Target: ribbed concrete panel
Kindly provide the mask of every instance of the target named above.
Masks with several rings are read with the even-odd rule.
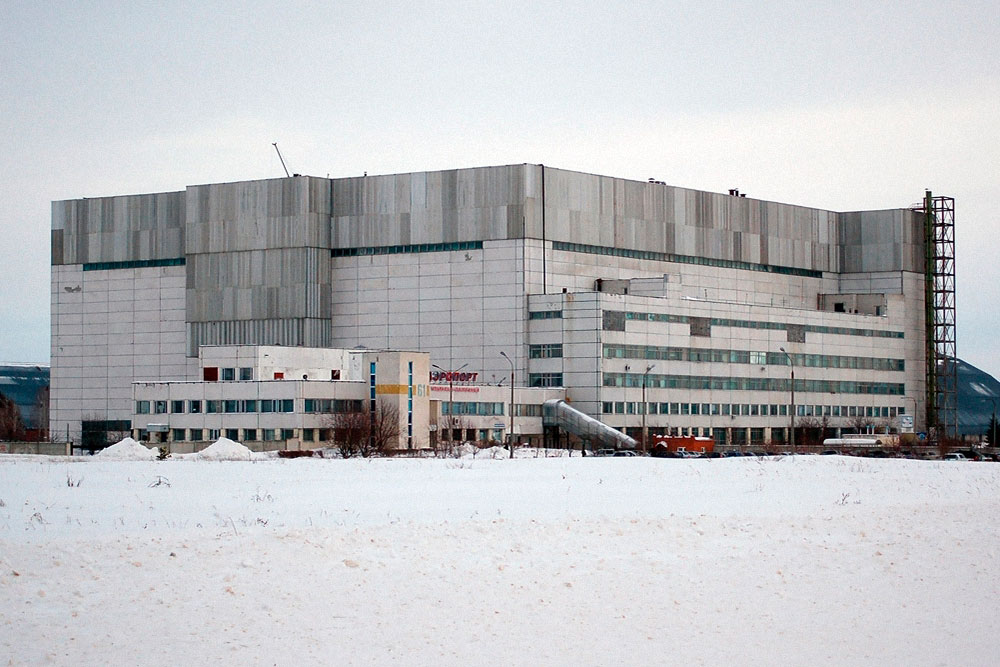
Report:
[[[196,356],[199,345],[217,345],[248,344],[317,347],[330,347],[330,331],[329,320],[322,320],[311,318],[247,320],[203,322],[187,323],[188,356]],[[242,341],[235,344],[231,341]]]
[[[184,252],[184,232],[185,212],[183,191],[152,194],[62,201],[52,202],[52,226],[53,230],[52,265],[182,258]]]

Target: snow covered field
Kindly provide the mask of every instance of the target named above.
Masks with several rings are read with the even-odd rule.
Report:
[[[988,665],[998,657],[1000,464],[805,456],[764,459],[561,458],[413,460],[128,461],[0,456],[0,654],[12,664],[223,665],[395,664],[406,665],[617,665],[621,664],[796,665]]]

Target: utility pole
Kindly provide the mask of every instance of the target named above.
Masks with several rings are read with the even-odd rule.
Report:
[[[783,347],[779,347],[780,351],[785,354],[790,366],[790,375],[791,379],[790,396],[791,403],[790,416],[790,442],[792,453],[796,454],[795,433],[795,386],[794,363],[793,359]]]
[[[643,374],[642,387],[642,437],[641,450],[644,456],[647,449],[647,423],[646,419],[647,409],[646,395],[647,377],[650,371],[655,368],[655,364],[653,364],[648,366]]]
[[[513,361],[504,351],[500,351],[500,355],[506,359],[511,364],[510,385],[510,406],[508,442],[510,458],[513,458],[514,452],[514,415],[515,411],[514,384],[515,367]]]

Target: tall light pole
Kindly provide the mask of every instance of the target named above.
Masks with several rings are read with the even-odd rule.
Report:
[[[795,386],[794,363],[793,359],[783,347],[779,347],[780,351],[785,354],[790,366],[791,387],[790,390],[791,403],[790,416],[790,443],[793,454],[796,453],[795,436]]]
[[[623,394],[624,400],[626,407],[626,413],[627,415],[628,397],[627,386],[628,380],[628,376],[630,369],[630,365],[624,365],[624,372],[625,370],[623,381]],[[624,429],[626,433],[629,427],[627,425]],[[618,446],[616,442],[615,449],[618,449]],[[627,420],[626,423],[630,424],[630,420]]]
[[[647,445],[647,427],[646,418],[647,408],[646,397],[647,377],[650,371],[655,368],[655,364],[647,366],[643,374],[642,389],[642,439],[641,450],[644,455],[646,453]]]
[[[508,444],[509,448],[510,458],[513,458],[514,448],[514,412],[515,408],[514,401],[514,378],[515,368],[514,363],[504,351],[500,351],[500,355],[508,361],[511,365],[510,384],[510,404],[509,427]]]
[[[454,414],[453,389],[454,375],[468,365],[467,363],[454,370],[447,370],[433,363],[432,367],[437,369],[443,373],[446,373],[449,381],[449,422],[450,426],[449,431],[449,441],[453,440],[453,434],[455,421]]]

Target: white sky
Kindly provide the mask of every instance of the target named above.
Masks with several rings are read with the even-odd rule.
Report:
[[[994,2],[594,2],[255,3],[251,2],[11,2],[0,8],[0,231],[0,360],[47,361],[49,354],[49,233],[51,200],[184,189],[186,185],[283,176],[271,143],[277,140],[292,172],[334,177],[527,162],[721,192],[735,186],[752,197],[839,210],[906,207],[919,201],[925,189],[956,198],[959,357],[1000,376],[1000,351],[995,342],[998,275],[993,208],[1000,202],[1000,10]]]

